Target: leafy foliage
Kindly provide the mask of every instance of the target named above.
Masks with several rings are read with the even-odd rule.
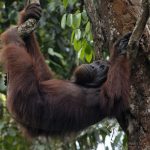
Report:
[[[72,30],[71,38],[71,42],[74,47],[74,48],[78,54],[78,59],[79,57],[82,61],[91,62],[94,57],[93,42],[93,40],[91,30],[91,26],[89,21],[85,10],[82,11],[84,12],[80,12],[78,9],[74,14],[71,13],[67,14],[65,13],[62,18],[61,22],[61,26],[64,30],[66,27],[70,27]]]

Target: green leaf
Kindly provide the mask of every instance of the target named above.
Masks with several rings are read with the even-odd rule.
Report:
[[[84,50],[86,49],[83,48],[82,47],[78,53],[78,58],[79,58],[83,61],[84,61],[85,51]]]
[[[92,60],[93,56],[92,51],[91,53],[86,55],[86,57],[85,57],[87,62],[90,63]]]
[[[127,149],[128,145],[127,144],[128,140],[127,135],[124,135],[123,142],[123,146],[124,150],[127,150],[128,148]]]
[[[65,8],[68,6],[68,0],[63,0],[63,4]]]
[[[86,45],[87,47],[87,42],[84,38],[81,42],[81,47],[80,51],[78,55],[78,59],[79,58],[82,60],[84,60],[85,53]]]
[[[89,42],[93,43],[93,34],[92,36],[91,31],[88,31],[90,32],[86,34],[86,38]]]
[[[80,29],[76,29],[75,32],[75,38],[76,40],[80,40],[81,36],[81,30]]]
[[[73,17],[73,24],[72,25],[73,29],[76,29],[80,27],[81,21],[81,13],[77,13],[79,14],[74,14]]]
[[[88,22],[85,29],[85,33],[89,33],[91,29],[90,22]]]
[[[49,47],[48,52],[51,56],[59,57],[57,58],[63,59],[63,56],[60,54],[56,52],[54,52],[54,51],[51,47],[50,49]]]
[[[114,142],[113,143],[114,145],[118,145],[119,141],[120,142],[122,135],[122,133],[119,133],[115,138]]]
[[[75,37],[75,32],[74,29],[71,35],[71,42],[73,45]]]
[[[82,42],[81,41],[77,41],[75,38],[74,43],[74,48],[77,52],[78,51],[82,48]]]
[[[66,14],[64,14],[61,21],[61,28],[64,29],[65,29],[66,25]]]
[[[86,57],[85,57],[87,62],[89,62],[90,63],[93,57],[92,49],[90,45],[87,44],[86,48],[85,49]]]
[[[70,28],[72,26],[73,22],[73,15],[71,14],[70,13],[67,17],[67,23],[66,23]]]
[[[74,5],[77,1],[78,0],[68,0],[70,5]]]
[[[85,9],[82,13],[82,20],[83,24],[86,24],[88,21],[88,17],[86,12]]]

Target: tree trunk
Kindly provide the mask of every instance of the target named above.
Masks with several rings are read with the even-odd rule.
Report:
[[[140,0],[85,0],[85,6],[91,22],[93,27],[92,29],[97,59],[101,58],[101,51],[105,49],[109,49],[117,38],[121,36],[130,31],[133,31],[133,29],[142,9],[141,8]],[[139,124],[134,125],[134,129],[137,129],[135,133],[129,134],[128,139],[128,146],[130,150],[150,150],[150,27],[148,23],[141,41],[141,45],[142,45],[139,49],[138,54],[131,67],[131,75],[130,79],[131,83],[131,103],[130,105],[132,109],[132,113],[135,115],[136,119],[139,123]]]

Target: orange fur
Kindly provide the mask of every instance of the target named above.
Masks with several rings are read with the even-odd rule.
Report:
[[[111,63],[106,82],[102,85],[97,88],[89,88],[73,83],[69,81],[61,80],[56,80],[52,78],[52,74],[44,60],[33,32],[29,37],[22,40],[17,33],[16,28],[11,28],[2,33],[1,39],[3,44],[2,53],[1,57],[5,68],[9,75],[7,106],[9,110],[13,116],[22,126],[31,137],[42,135],[46,136],[53,135],[57,135],[80,131],[85,128],[100,121],[106,117],[118,117],[128,109],[129,87],[129,69],[128,62],[126,55],[114,54],[116,51],[115,47],[111,52]],[[23,23],[24,19],[21,18],[19,24]],[[25,17],[22,13],[21,17]]]

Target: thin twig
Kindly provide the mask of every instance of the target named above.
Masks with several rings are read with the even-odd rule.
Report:
[[[18,34],[22,37],[27,36],[28,35],[36,29],[38,22],[34,19],[28,19],[28,20],[19,26],[18,27]],[[27,5],[31,4],[32,3],[36,3],[40,4],[40,1],[38,0],[28,0],[26,4]]]
[[[142,0],[142,4],[143,10],[140,17],[139,18],[134,29],[129,41],[128,48],[128,55],[131,61],[135,59],[137,55],[138,49],[139,41],[142,35],[145,28],[147,22],[149,18],[149,2],[150,0]]]

